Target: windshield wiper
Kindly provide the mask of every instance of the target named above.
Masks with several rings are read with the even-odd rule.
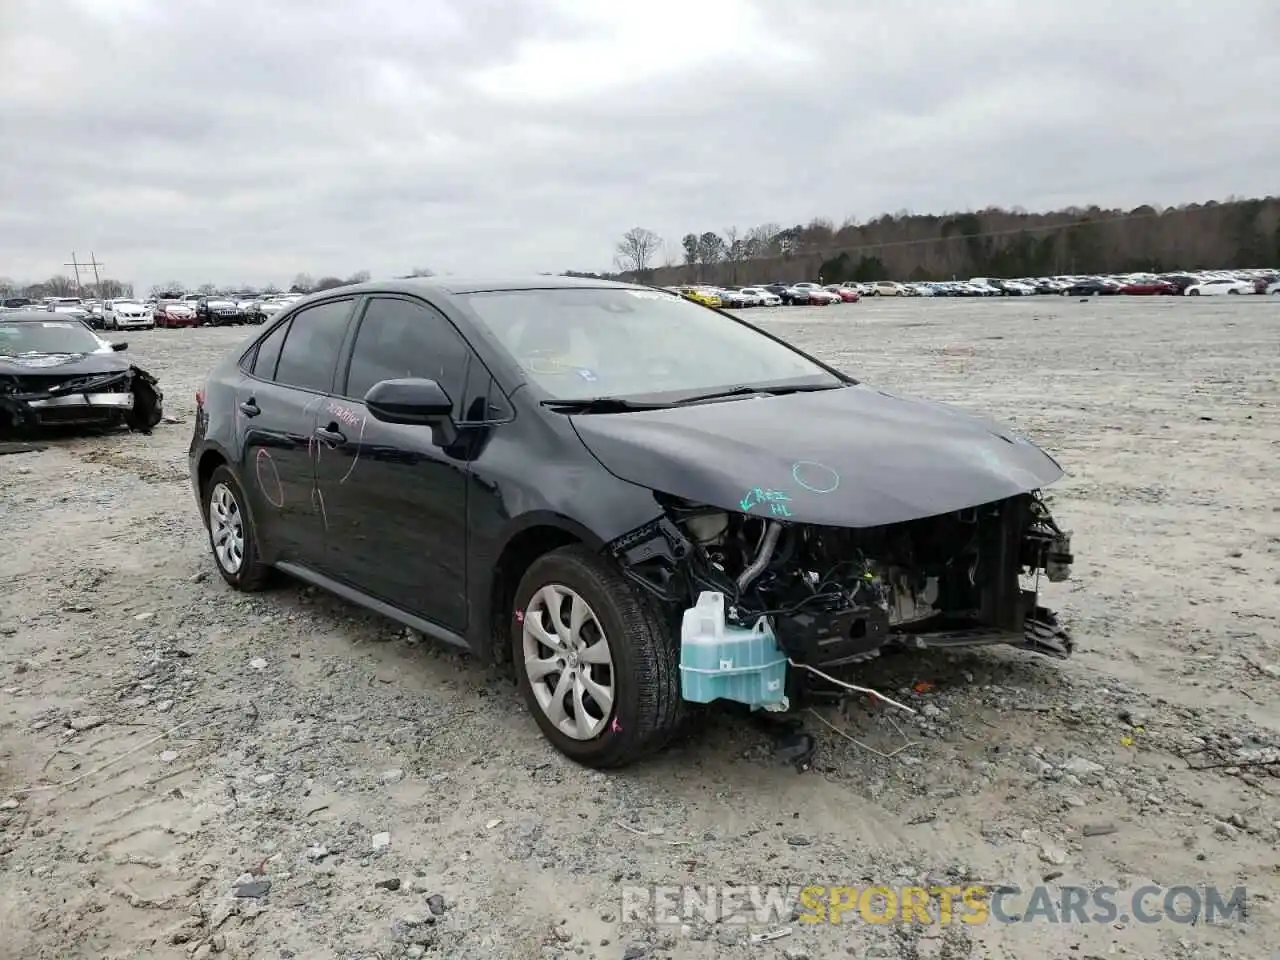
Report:
[[[597,414],[617,413],[642,410],[652,410],[668,408],[672,404],[635,401],[605,396],[592,398],[543,400],[541,405],[566,413]]]
[[[848,384],[839,384],[772,386],[773,387],[761,386],[741,385],[716,391],[683,398],[676,402],[680,405],[699,403],[704,401],[762,394],[778,396],[802,392],[815,392],[841,388]]]

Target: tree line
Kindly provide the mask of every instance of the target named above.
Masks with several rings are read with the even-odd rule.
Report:
[[[63,275],[56,275],[42,281],[30,282],[16,281],[6,277],[0,277],[0,298],[22,297],[38,300],[44,297],[100,297],[104,299],[134,296],[134,284],[104,277],[96,284],[77,284],[73,278]]]
[[[942,280],[980,276],[1005,277],[1264,267],[1280,265],[1280,197],[1238,198],[1166,208],[1143,205],[1130,210],[1076,207],[1041,213],[993,208],[972,212],[920,215],[903,210],[864,222],[849,216],[838,226],[826,218],[788,227],[775,223],[687,233],[673,246],[647,227],[633,227],[616,243],[613,274],[589,274],[566,270],[566,275],[611,277],[667,285],[692,282],[727,283],[810,280],[820,277],[826,282],[893,280]]]

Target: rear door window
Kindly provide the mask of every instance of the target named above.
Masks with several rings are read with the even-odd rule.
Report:
[[[326,394],[332,389],[334,374],[354,302],[351,298],[321,303],[303,310],[293,316],[280,353],[274,379],[280,384]]]

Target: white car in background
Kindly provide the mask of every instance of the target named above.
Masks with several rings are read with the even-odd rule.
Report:
[[[140,301],[130,298],[120,298],[104,301],[102,314],[104,328],[111,330],[134,329],[154,329],[155,323],[152,309]]]
[[[261,301],[260,297],[245,296],[231,298],[241,315],[250,319],[255,322],[261,322],[261,315],[259,309]]]
[[[45,309],[49,312],[70,316],[88,323],[91,319],[90,311],[85,307],[79,298],[61,297],[55,297],[46,299]]]
[[[880,281],[869,284],[867,294],[874,297],[889,296],[906,296],[905,288],[901,284],[891,281]]]
[[[1015,295],[1024,296],[1028,296],[1035,295],[1036,291],[1034,286],[1019,280],[1004,280],[1003,286]]]
[[[260,301],[258,305],[258,311],[264,319],[269,319],[294,301],[279,297],[267,297]]]
[[[776,307],[782,305],[782,300],[779,296],[761,288],[753,287],[744,287],[739,292],[743,295],[752,299],[757,306]]]
[[[1184,292],[1184,296],[1217,295],[1238,295],[1253,294],[1255,290],[1254,284],[1250,281],[1241,280],[1236,278],[1213,278],[1203,280],[1187,287]]]
[[[1269,284],[1265,289],[1264,293],[1267,295],[1280,295],[1280,280],[1278,280]]]

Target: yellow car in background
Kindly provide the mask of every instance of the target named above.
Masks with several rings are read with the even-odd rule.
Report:
[[[705,289],[694,287],[680,287],[679,292],[682,296],[701,304],[713,307],[722,307],[722,301],[719,296]]]

